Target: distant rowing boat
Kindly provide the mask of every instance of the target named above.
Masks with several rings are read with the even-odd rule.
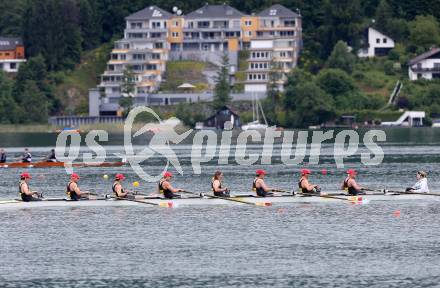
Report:
[[[191,196],[187,198],[169,200],[159,197],[143,197],[134,201],[109,199],[105,198],[90,200],[73,201],[55,198],[34,202],[24,202],[12,199],[8,200],[0,200],[0,209],[11,208],[26,208],[49,207],[79,207],[102,206],[146,206],[145,204],[152,206],[170,207],[185,206],[231,205],[246,205],[237,201],[231,201],[227,199],[217,198]],[[332,193],[327,196],[322,197],[316,196],[297,196],[287,195],[268,197],[259,197],[248,195],[236,196],[232,198],[244,202],[254,203],[258,206],[271,206],[272,204],[295,203],[342,203],[365,204],[374,201],[434,201],[439,202],[440,198],[432,195],[406,194],[392,194],[380,195],[376,194],[357,196],[349,196],[338,193]]]
[[[29,163],[17,162],[11,162],[9,163],[0,163],[0,167],[3,168],[47,168],[60,167],[64,167],[65,162],[33,162]],[[124,162],[108,162],[104,163],[92,163],[88,164],[84,163],[73,163],[72,166],[75,167],[119,167],[125,164]]]

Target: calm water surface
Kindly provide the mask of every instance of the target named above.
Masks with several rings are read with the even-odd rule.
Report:
[[[351,205],[343,203],[305,204],[287,204],[269,207],[228,206],[210,207],[183,207],[167,209],[144,206],[139,207],[61,208],[6,210],[0,208],[0,286],[7,287],[269,287],[438,287],[440,282],[440,202],[419,201],[415,202],[381,202],[364,205]],[[402,130],[398,129],[383,147],[385,154],[384,164],[373,167],[360,166],[360,154],[350,157],[347,167],[360,169],[359,182],[369,187],[401,189],[413,184],[415,171],[422,169],[429,171],[429,183],[432,190],[439,191],[440,133],[435,130]],[[248,192],[255,169],[262,167],[268,171],[267,184],[288,190],[296,185],[298,166],[286,167],[274,152],[273,165],[238,166],[234,163],[218,167],[216,159],[204,165],[201,175],[193,175],[190,158],[190,147],[186,144],[175,148],[185,172],[184,176],[177,175],[174,181],[176,186],[197,191],[208,191],[209,178],[216,169],[221,168],[226,176],[225,184],[237,192]],[[110,193],[111,181],[103,178],[104,174],[112,175],[119,171],[127,175],[126,185],[139,180],[128,166],[116,170],[109,168],[84,168],[77,171],[81,176],[81,188],[102,193]],[[311,165],[313,180],[328,190],[337,190],[343,177],[345,169],[337,169],[332,158],[332,145],[326,145],[323,149],[320,165]],[[31,169],[33,190],[43,191],[50,196],[64,196],[66,173],[61,169]],[[0,169],[0,198],[17,197],[17,176],[22,169]],[[2,137],[0,145],[7,146],[10,153],[19,153],[24,146],[29,146],[28,135],[21,135],[26,141]],[[49,142],[34,135],[38,144],[31,148],[36,158],[43,157],[51,147]],[[153,157],[142,168],[153,174],[161,171],[164,160],[160,157]],[[141,182],[140,191],[148,193],[155,189],[156,184]],[[107,147],[111,153],[123,152],[117,141]],[[261,152],[261,145],[254,145],[251,152]],[[318,173],[324,168],[330,172],[327,176]]]

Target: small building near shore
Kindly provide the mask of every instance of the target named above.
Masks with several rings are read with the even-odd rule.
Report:
[[[234,111],[231,107],[227,106],[225,106],[220,109],[213,115],[203,121],[203,127],[198,126],[203,129],[224,129],[225,127],[225,123],[229,121],[233,124],[233,129],[236,128],[241,128],[241,126],[240,117],[238,113]]]
[[[0,69],[8,73],[14,73],[18,71],[20,64],[26,62],[24,45],[22,39],[20,38],[0,37]]]

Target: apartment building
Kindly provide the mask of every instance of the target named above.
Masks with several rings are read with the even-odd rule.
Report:
[[[292,11],[281,5],[277,4],[260,12],[257,16],[244,21],[245,26],[252,27],[245,32],[245,48],[249,49],[250,55],[248,61],[249,66],[246,72],[247,76],[245,84],[245,92],[266,92],[268,81],[275,81],[279,90],[283,90],[283,85],[287,79],[287,74],[292,68],[296,67],[302,45],[302,38],[301,19],[300,15]]]
[[[135,75],[136,88],[135,90],[136,102],[148,102],[149,95],[159,89],[166,67],[166,62],[170,60],[190,60],[207,61],[220,65],[223,54],[227,53],[230,61],[230,72],[232,77],[237,70],[238,66],[238,53],[242,50],[249,50],[248,67],[244,84],[246,92],[265,92],[270,77],[270,73],[275,66],[281,74],[277,82],[281,90],[286,78],[285,74],[296,66],[302,43],[301,16],[283,6],[278,4],[266,9],[255,15],[247,15],[228,5],[206,5],[185,15],[176,9],[172,14],[156,6],[150,6],[127,17],[124,38],[116,42],[106,69],[101,78],[101,82],[98,86],[103,104],[112,104],[105,107],[115,107],[122,94],[121,87],[124,71],[129,65]],[[112,114],[112,111],[104,111],[104,114]],[[96,89],[90,92],[97,94]]]
[[[0,70],[10,73],[11,72],[17,72],[21,63],[26,62],[25,55],[25,51],[22,39],[20,38],[10,38],[0,37]]]

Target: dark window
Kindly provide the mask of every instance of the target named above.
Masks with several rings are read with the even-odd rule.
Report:
[[[387,39],[385,38],[383,38],[383,43],[387,43]]]
[[[380,39],[378,37],[376,40],[377,41],[375,42],[379,44],[380,43]]]

